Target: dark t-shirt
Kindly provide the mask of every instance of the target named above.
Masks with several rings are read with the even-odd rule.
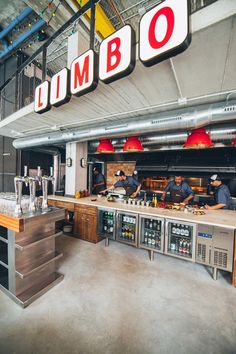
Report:
[[[172,190],[182,191],[183,193],[183,197],[186,198],[190,195],[194,195],[194,193],[190,186],[189,186],[187,182],[183,181],[179,186],[177,185],[176,185],[175,181],[170,181],[167,186],[164,190],[166,192],[170,192]]]
[[[222,209],[229,209],[230,201],[230,194],[229,190],[227,186],[223,184],[221,184],[217,189],[216,187],[215,195],[216,203],[223,204],[225,204],[225,207]]]
[[[101,173],[100,173],[96,175],[94,180],[95,182],[95,184],[99,184],[103,182],[105,185],[105,178],[103,174]]]
[[[114,185],[115,188],[120,187],[126,188],[128,187],[132,187],[137,189],[140,185],[140,184],[136,179],[131,176],[126,176],[126,179],[121,181],[117,181]]]

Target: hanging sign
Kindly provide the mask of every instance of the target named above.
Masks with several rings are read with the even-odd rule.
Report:
[[[47,81],[38,86],[35,91],[35,112],[39,113],[43,113],[49,110],[53,106],[57,107],[70,101],[71,95],[81,96],[96,89],[99,79],[107,84],[119,79],[128,75],[134,70],[136,58],[136,48],[135,33],[133,29],[130,25],[126,25],[102,41],[99,51],[99,56],[91,49],[82,54],[72,62],[70,70],[66,68],[63,69],[52,77],[51,84]],[[191,35],[189,29],[189,7],[188,0],[165,0],[143,15],[140,21],[139,28],[139,58],[143,65],[147,66],[151,66],[178,54],[184,51],[189,45],[191,41]]]

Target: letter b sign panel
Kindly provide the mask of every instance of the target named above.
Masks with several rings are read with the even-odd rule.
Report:
[[[180,0],[176,1],[170,0],[166,0],[145,14],[140,21],[140,44],[139,55],[140,59],[145,66],[151,66],[180,53],[188,47],[191,41],[191,36],[189,30],[189,9],[188,0]]]

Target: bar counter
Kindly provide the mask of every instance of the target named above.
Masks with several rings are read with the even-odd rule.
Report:
[[[67,197],[49,195],[49,204],[58,207],[63,207],[70,211],[74,211],[74,236],[84,240],[96,243],[102,239],[99,229],[98,210],[100,209],[113,211],[119,213],[125,213],[133,215],[137,215],[136,222],[138,223],[139,218],[150,217],[162,219],[165,226],[165,231],[162,240],[165,238],[165,244],[167,244],[166,236],[170,222],[181,224],[185,222],[194,225],[195,235],[193,249],[194,255],[192,261],[212,267],[213,271],[213,278],[217,280],[217,270],[221,269],[232,272],[232,283],[236,288],[236,244],[235,240],[236,220],[236,212],[228,210],[204,210],[205,215],[195,215],[189,212],[185,212],[176,210],[129,205],[121,202],[108,202],[105,197],[98,197],[94,196],[78,199]],[[140,242],[141,234],[141,229],[139,232],[139,240],[134,246],[148,250],[152,260],[155,250],[151,250]],[[168,254],[166,246],[162,248],[161,253]],[[109,244],[109,239],[106,238],[106,244]]]
[[[76,204],[88,206],[108,208],[111,209],[136,213],[152,216],[157,216],[179,220],[184,221],[217,226],[232,229],[236,229],[236,212],[228,210],[203,210],[207,214],[198,216],[191,213],[187,213],[180,211],[149,207],[135,206],[124,204],[121,202],[108,202],[105,197],[89,197],[77,199],[68,197],[49,195],[49,200]],[[96,201],[92,201],[91,199],[97,199]]]
[[[55,261],[62,257],[62,253],[57,253],[55,247],[55,238],[63,232],[57,232],[54,223],[65,218],[65,209],[50,208],[44,212],[38,211],[34,213],[26,213],[19,217],[9,214],[0,213],[0,289],[4,292],[17,303],[23,307],[27,306],[33,301],[63,279],[63,275],[58,273],[57,274]]]

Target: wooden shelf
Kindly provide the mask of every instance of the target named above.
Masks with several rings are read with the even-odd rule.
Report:
[[[62,231],[58,232],[54,234],[51,234],[51,232],[47,234],[45,234],[38,236],[37,240],[32,242],[30,240],[26,240],[19,242],[15,244],[15,248],[21,251],[23,251],[41,243],[47,240],[49,240],[59,236],[62,235]]]
[[[17,275],[22,279],[23,279],[30,275],[39,270],[50,263],[51,263],[61,258],[64,255],[61,253],[49,253],[34,262],[35,263],[28,264],[23,267],[16,270],[16,275]]]
[[[33,287],[30,288],[26,291],[17,296],[20,301],[21,301],[21,305],[24,307],[28,306],[31,303],[36,299],[41,296],[53,287],[63,280],[64,276],[61,274],[56,272],[52,274],[47,278],[47,279]]]

